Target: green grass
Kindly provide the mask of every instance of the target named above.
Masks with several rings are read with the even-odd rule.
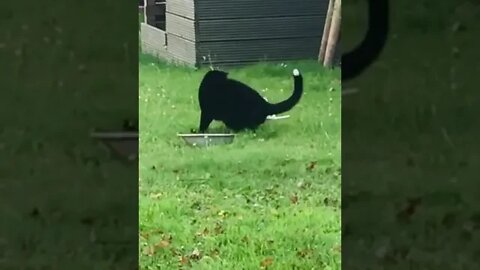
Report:
[[[480,6],[472,1],[463,4],[451,1],[442,2],[426,0],[416,2],[412,9],[413,1],[392,1],[392,22],[391,34],[386,47],[379,60],[374,64],[359,78],[349,83],[360,89],[360,94],[345,97],[342,103],[342,166],[343,170],[342,189],[343,216],[348,217],[342,241],[347,252],[342,259],[342,265],[348,269],[378,269],[478,269],[479,220],[478,173],[479,160],[478,151],[478,118],[480,106],[478,96],[478,76],[479,72],[478,41]],[[346,22],[345,43],[353,44],[360,38],[352,33],[364,34],[356,18],[358,10],[350,7],[352,22]],[[421,203],[407,222],[401,215],[410,198],[421,198]],[[453,33],[451,29],[456,22],[461,22],[466,27],[466,31]],[[459,53],[455,58],[452,52],[454,47],[458,47]],[[345,3],[343,11],[349,11]]]
[[[200,149],[187,146],[175,134],[198,126],[199,110],[197,99],[197,89],[205,70],[197,71],[156,62],[143,56],[140,65],[140,203],[140,262],[142,269],[177,269],[179,265],[183,268],[200,269],[258,269],[263,265],[271,269],[340,269],[340,92],[339,71],[326,71],[315,62],[288,63],[287,67],[263,64],[230,71],[230,77],[246,82],[258,90],[271,101],[279,101],[288,97],[292,88],[291,70],[296,66],[303,72],[305,79],[305,93],[300,103],[290,112],[291,119],[267,123],[254,135],[249,132],[239,134],[232,145]],[[214,123],[211,127],[222,127],[221,123]]]
[[[127,166],[114,158],[104,146],[89,137],[90,130],[95,127],[108,128],[120,127],[124,118],[137,116],[137,73],[138,53],[135,33],[137,26],[132,22],[129,29],[117,19],[134,22],[136,18],[128,6],[115,5],[114,0],[100,3],[83,3],[75,6],[75,12],[68,12],[72,5],[35,2],[28,8],[13,2],[3,2],[1,7],[0,54],[2,61],[0,67],[2,96],[0,106],[0,269],[118,269],[122,266],[136,265],[137,235],[137,165]],[[104,15],[91,16],[93,11]],[[124,33],[133,33],[129,39]]]

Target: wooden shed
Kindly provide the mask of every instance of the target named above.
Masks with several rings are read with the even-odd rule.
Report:
[[[209,65],[218,66],[232,66],[264,61],[281,61],[317,58],[324,24],[329,0],[189,0],[145,0],[144,21],[140,28],[142,51],[163,58],[180,62],[193,66]]]

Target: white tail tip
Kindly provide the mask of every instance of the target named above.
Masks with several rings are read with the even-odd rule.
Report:
[[[294,69],[293,72],[293,76],[299,76],[300,74],[299,70],[298,69]]]

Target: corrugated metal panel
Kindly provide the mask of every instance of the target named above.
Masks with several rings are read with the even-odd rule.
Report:
[[[170,33],[167,33],[167,37],[168,43],[167,50],[174,58],[186,63],[193,65],[197,64],[196,63],[196,48],[195,43],[174,35]]]
[[[191,19],[195,19],[195,0],[167,0],[167,12],[174,14]]]
[[[196,40],[195,31],[195,25],[193,20],[182,17],[169,13],[167,13],[166,18],[166,23],[168,26],[168,32],[176,35],[183,38],[191,41],[195,41]]]
[[[254,18],[270,16],[288,16],[311,15],[324,15],[328,6],[328,0],[243,0],[196,0],[195,3],[196,14],[199,20],[209,19],[232,18]],[[167,0],[169,1],[167,5],[170,5],[171,0]]]
[[[309,37],[307,38],[279,39],[261,40],[228,41],[208,42],[197,43],[198,55],[198,62],[203,63],[208,62],[209,56],[213,62],[243,62],[268,60],[273,61],[307,59],[316,59],[318,56],[318,51],[321,37]],[[204,56],[208,60],[204,61]]]
[[[322,36],[323,28],[322,26],[325,21],[325,15],[319,15],[315,16],[281,17],[274,17],[251,19],[230,19],[198,21],[197,41],[241,40],[246,39],[284,38],[295,37],[309,37]]]

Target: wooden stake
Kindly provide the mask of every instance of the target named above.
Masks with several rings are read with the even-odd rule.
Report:
[[[324,61],[325,53],[327,45],[329,34],[331,24],[334,0],[329,0],[328,8],[325,21],[321,44],[319,51],[318,60],[321,63],[325,62]]]
[[[327,42],[327,46],[325,54],[324,66],[328,67],[332,66],[335,54],[335,50],[337,46],[337,42],[338,42],[341,23],[341,0],[335,0],[334,5],[332,16],[332,21],[329,33],[329,37]]]

